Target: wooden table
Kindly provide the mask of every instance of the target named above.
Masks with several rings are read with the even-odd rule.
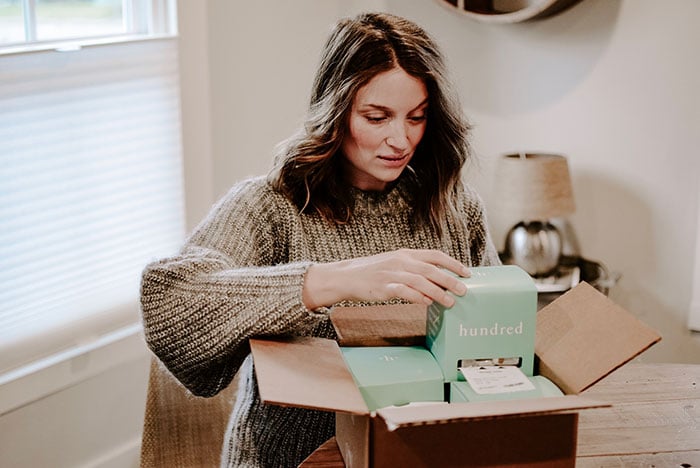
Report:
[[[670,364],[627,364],[585,391],[584,395],[611,403],[612,407],[580,411],[576,466],[585,468],[625,466],[646,467],[700,467],[700,365]],[[344,464],[334,438],[330,439],[299,466],[306,468],[344,468]]]

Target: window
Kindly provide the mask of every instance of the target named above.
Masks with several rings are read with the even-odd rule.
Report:
[[[95,45],[84,41],[74,48],[55,47],[23,53],[0,54],[0,262],[0,386],[25,367],[62,351],[82,346],[120,328],[137,323],[140,273],[148,261],[174,253],[184,237],[184,202],[180,136],[178,46],[173,36],[145,32],[138,40]],[[106,8],[110,19],[119,12],[122,23],[139,1],[50,1],[46,0],[0,1],[0,35],[9,23],[35,24],[37,37],[56,39],[83,35],[95,38],[93,26],[48,29],[42,34],[42,17],[69,7],[65,16],[72,22],[89,7]],[[117,31],[116,19],[99,20],[100,34]],[[147,2],[149,14],[158,11],[159,2]],[[34,8],[35,19],[22,17]]]
[[[77,42],[83,45],[91,43],[112,42],[142,37],[151,37],[171,34],[175,28],[172,2],[167,0],[0,0],[0,52],[14,52],[57,47],[56,43],[66,43]]]

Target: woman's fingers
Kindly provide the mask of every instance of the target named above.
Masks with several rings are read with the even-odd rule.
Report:
[[[441,251],[433,250],[403,250],[398,252],[405,253],[425,263],[431,264],[439,268],[447,269],[456,275],[463,277],[470,277],[470,271],[465,265]]]
[[[460,296],[466,293],[467,287],[459,277],[469,277],[470,275],[468,268],[453,258],[439,251],[431,250],[404,250],[398,252],[402,255],[408,256],[412,261],[405,263],[403,266],[406,271],[414,273],[440,288],[441,292],[448,291]],[[413,284],[430,297],[442,303],[443,302],[436,290],[424,282]]]
[[[462,295],[466,293],[466,285],[455,275],[466,276],[470,274],[468,269],[462,264],[453,258],[437,250],[418,250],[402,249],[356,260],[357,271],[368,281],[373,282],[370,286],[370,296],[374,297],[378,290],[382,290],[377,300],[386,300],[397,297],[416,303],[428,303],[435,301],[449,307],[454,304],[454,298],[447,293],[447,290],[457,295]]]
[[[395,283],[388,285],[391,297],[398,297],[412,303],[429,305],[433,303],[433,299],[430,297],[423,294],[417,290],[402,283]]]
[[[436,267],[432,267],[430,272],[424,275],[409,273],[404,273],[402,284],[411,289],[421,294],[424,298],[423,302],[429,303],[435,301],[447,307],[454,305],[454,297],[447,292],[449,291],[457,295],[463,295],[466,291],[466,287],[463,283],[453,276],[442,271],[438,271]]]
[[[433,266],[427,269],[425,276],[429,281],[439,286],[443,289],[451,292],[454,294],[461,296],[465,294],[467,290],[466,286],[460,278],[448,272],[443,268]]]
[[[466,293],[466,286],[458,276],[469,276],[469,270],[455,259],[438,250],[420,250],[402,249],[395,251],[331,263],[312,265],[307,272],[302,293],[303,302],[311,309],[322,306],[329,306],[344,300],[375,301],[385,301],[398,298],[411,302],[429,304],[435,301],[446,307],[454,305],[455,300],[452,294],[461,296]]]

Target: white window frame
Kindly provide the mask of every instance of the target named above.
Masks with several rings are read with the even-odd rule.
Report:
[[[42,356],[31,362],[0,375],[0,416],[123,363],[143,358],[147,351],[143,339],[137,303],[115,305],[114,309],[100,314],[86,326],[78,326],[72,330],[61,329],[56,331],[56,335],[71,335],[72,345]],[[137,34],[84,38],[40,43],[14,44],[10,47],[0,45],[0,62],[5,54],[47,53],[66,52],[79,55],[85,45],[94,52],[101,47],[108,48],[127,42],[159,40],[176,41],[176,0],[144,0],[148,8],[148,20],[138,27],[146,26]],[[34,349],[42,344],[31,337],[21,344],[24,350]],[[132,5],[139,0],[122,0]],[[32,4],[35,0],[23,0]]]
[[[177,35],[177,25],[176,0],[121,0],[124,13],[125,33],[71,38],[66,39],[43,41],[37,40],[36,0],[22,0],[25,35],[24,43],[0,44],[0,55],[56,49],[57,50],[75,50],[85,46],[108,44],[148,39],[158,39],[170,37]]]

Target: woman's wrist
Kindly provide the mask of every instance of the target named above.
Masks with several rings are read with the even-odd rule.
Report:
[[[302,293],[302,300],[305,306],[310,310],[314,310],[323,307],[329,307],[343,299],[340,284],[336,279],[336,274],[340,261],[335,263],[318,263],[310,265],[306,272]]]

